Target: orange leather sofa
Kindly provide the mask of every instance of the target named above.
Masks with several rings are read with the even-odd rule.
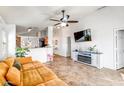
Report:
[[[5,85],[3,84],[7,81],[10,81],[13,85],[18,86],[66,86],[67,84],[56,76],[56,75],[52,70],[48,68],[43,64],[40,62],[36,61],[32,61],[32,58],[31,57],[21,58],[17,58],[15,59],[11,57],[9,58],[8,58],[0,62],[0,85]],[[17,68],[13,67],[13,65],[15,61],[15,60],[21,63],[22,64],[20,72]]]

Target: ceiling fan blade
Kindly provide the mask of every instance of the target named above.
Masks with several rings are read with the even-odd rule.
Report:
[[[58,24],[54,24],[54,26],[61,24],[62,23],[56,23]]]
[[[49,19],[52,21],[58,21],[59,22],[61,20],[53,19]]]
[[[80,21],[69,20],[71,21],[66,21],[69,23],[78,23]]]

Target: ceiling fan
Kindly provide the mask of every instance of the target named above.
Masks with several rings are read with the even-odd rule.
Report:
[[[58,19],[54,19],[52,18],[49,20],[53,21],[57,21],[59,23],[55,24],[53,25],[55,26],[59,25],[64,26],[69,26],[69,23],[78,23],[78,21],[74,20],[69,20],[70,15],[65,15],[65,10],[60,11],[62,12],[62,18]]]

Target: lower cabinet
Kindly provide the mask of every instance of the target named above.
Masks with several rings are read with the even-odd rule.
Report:
[[[72,52],[72,56],[71,57],[73,61],[78,61],[78,52]]]
[[[90,52],[86,52],[85,50],[85,52],[81,51],[81,53],[76,51],[77,52],[73,51],[72,53],[72,57],[73,61],[74,61],[87,64],[98,68],[102,68],[100,66],[100,59],[101,53]]]

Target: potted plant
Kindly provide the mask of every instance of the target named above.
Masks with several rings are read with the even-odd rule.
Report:
[[[91,51],[95,51],[96,45],[92,46],[94,47],[89,47],[90,52]]]
[[[25,57],[26,56],[28,52],[29,52],[31,51],[27,48],[22,48],[18,47],[20,48],[16,48],[16,57]]]

